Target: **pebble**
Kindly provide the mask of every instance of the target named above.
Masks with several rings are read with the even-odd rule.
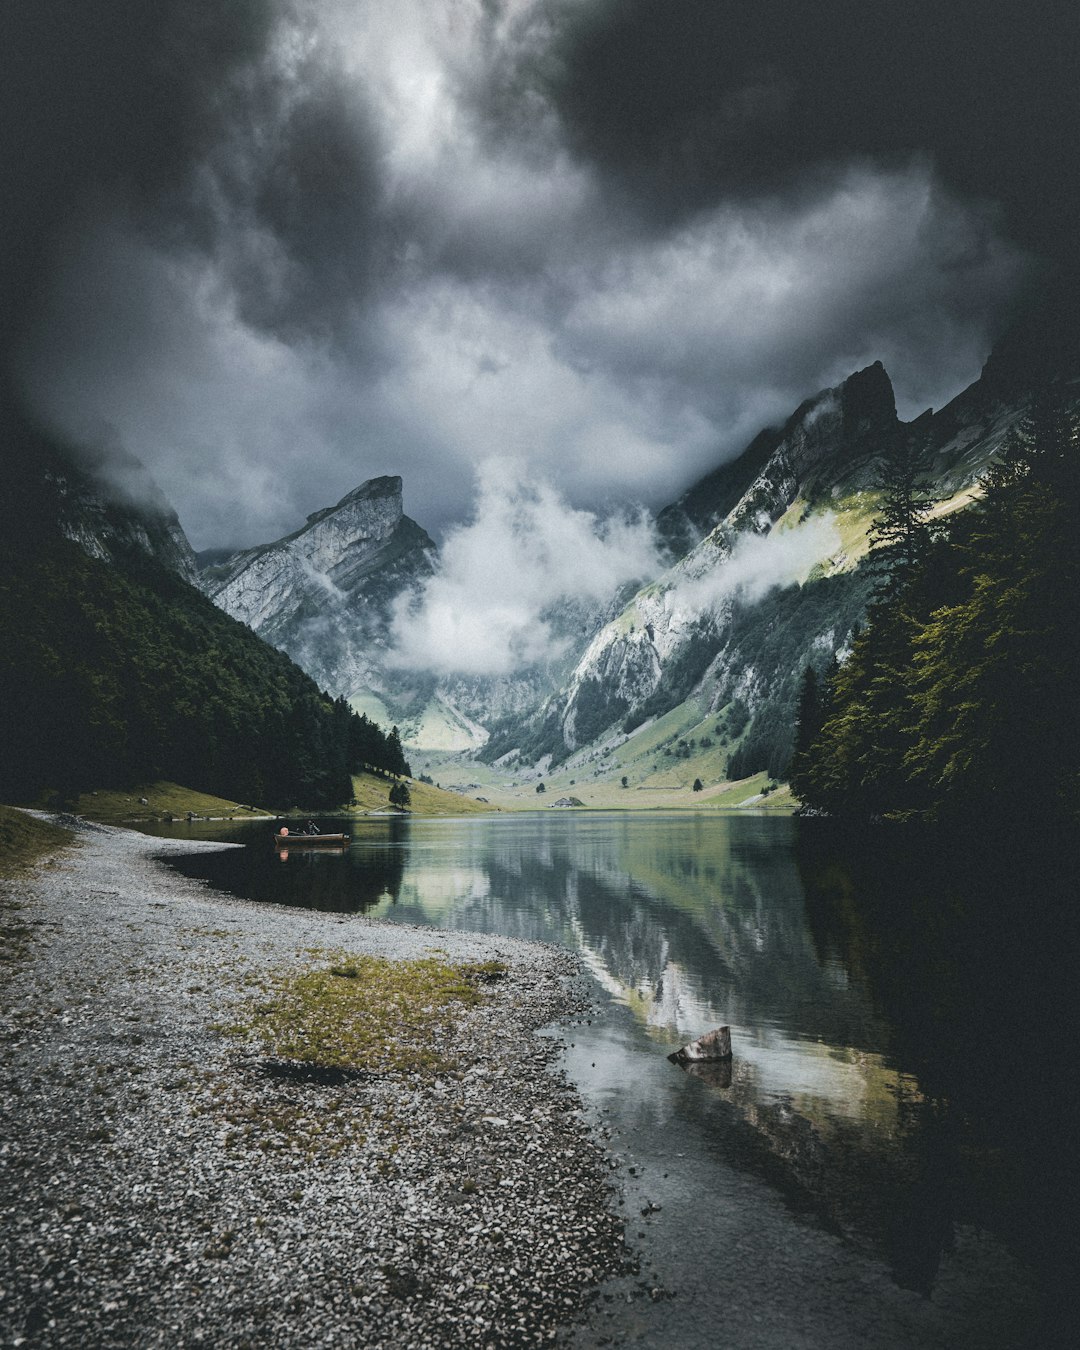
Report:
[[[0,1344],[63,1347],[195,1346],[512,1347],[551,1343],[586,1314],[602,1281],[628,1268],[607,1153],[585,1122],[576,1093],[553,1066],[558,1046],[532,1033],[589,1006],[574,958],[560,949],[502,938],[397,926],[235,900],[167,870],[155,857],[222,846],[147,837],[78,821],[79,843],[15,881],[0,881],[0,903],[14,903],[33,935],[25,956],[1,965],[0,1014],[0,1214],[7,1237],[0,1252]],[[450,961],[504,961],[510,969],[461,1020],[451,1047],[457,1070],[435,1078],[391,1076],[334,1083],[282,1079],[268,1071],[256,1052],[220,1030],[252,997],[265,973],[316,960],[322,948],[407,960],[437,951]]]

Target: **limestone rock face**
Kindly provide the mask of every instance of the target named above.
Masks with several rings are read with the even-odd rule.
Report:
[[[331,693],[348,697],[383,683],[380,655],[386,652],[392,603],[401,592],[415,587],[432,574],[436,549],[427,532],[403,513],[401,477],[387,476],[366,481],[333,506],[312,514],[301,529],[274,543],[240,552],[202,572],[199,584],[224,611],[245,622],[269,642],[284,650]]]
[[[176,514],[143,465],[134,457],[114,451],[104,457],[87,450],[76,455],[21,426],[14,434],[22,441],[20,451],[33,465],[33,483],[23,484],[29,500],[36,500],[64,536],[78,544],[90,557],[113,562],[120,554],[142,553],[194,584],[199,570],[195,556]]]
[[[912,448],[930,490],[948,510],[961,506],[978,493],[978,482],[1022,412],[1027,386],[1004,378],[991,360],[982,377],[937,414],[929,410],[910,423],[899,422],[890,377],[878,361],[804,401],[782,426],[763,429],[737,458],[717,467],[657,514],[657,527],[668,553],[668,568],[618,605],[580,645],[568,674],[536,711],[494,735],[484,756],[506,756],[517,738],[535,756],[538,746],[560,762],[590,747],[613,750],[629,731],[694,696],[706,716],[735,701],[751,713],[791,719],[798,672],[843,650],[853,628],[863,618],[871,584],[860,562],[867,550],[866,528],[875,510],[885,462],[900,446]],[[753,539],[782,541],[786,532],[814,518],[826,542],[803,571],[786,571],[777,586],[814,577],[817,590],[799,615],[776,610],[776,591],[760,591],[752,600],[720,579],[733,554]],[[830,517],[839,522],[835,535],[823,525]]]
[[[760,523],[763,513],[782,514],[784,499],[800,484],[813,477],[834,479],[849,472],[861,460],[884,448],[899,429],[892,383],[881,362],[875,362],[834,387],[824,390],[803,402],[782,427],[762,430],[738,458],[715,469],[688,489],[679,499],[658,513],[658,526],[674,557],[682,557],[725,520],[737,525]]]
[[[95,496],[80,502],[76,511],[61,521],[61,530],[90,556],[109,560],[117,549],[134,548],[152,557],[190,583],[197,583],[197,565],[193,551],[175,513],[167,508],[124,510],[115,503]]]
[[[437,549],[425,531],[402,512],[402,480],[395,476],[368,480],[332,507],[313,513],[302,528],[276,542],[229,555],[205,555],[199,585],[219,606],[288,654],[333,696],[343,696],[381,722],[399,724],[406,743],[420,748],[455,751],[480,748],[489,736],[485,725],[498,718],[526,715],[566,679],[584,642],[620,607],[624,596],[602,605],[574,600],[558,602],[540,617],[552,628],[554,651],[551,658],[503,676],[445,676],[400,669],[391,654],[391,628],[395,601],[418,590],[436,569]]]

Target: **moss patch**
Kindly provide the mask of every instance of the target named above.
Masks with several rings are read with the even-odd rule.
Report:
[[[408,1123],[396,1119],[393,1103],[367,1080],[409,1076],[426,1084],[437,1074],[454,1070],[461,1014],[484,1000],[479,988],[501,978],[508,968],[496,961],[456,965],[434,958],[405,962],[314,949],[306,954],[319,960],[319,966],[244,981],[260,990],[243,1008],[240,1021],[224,1032],[245,1039],[262,1057],[255,1079],[208,1074],[192,1111],[196,1117],[208,1114],[222,1123],[225,1147],[309,1158],[337,1158],[346,1148],[364,1148],[367,1167],[385,1179],[396,1172],[396,1154],[409,1133]]]
[[[326,966],[275,977],[262,997],[231,1032],[254,1038],[271,1059],[331,1069],[382,1075],[435,1072],[452,1067],[452,1034],[459,1013],[480,1001],[479,985],[492,977],[492,967],[454,966],[434,958],[399,963],[381,958],[332,953]]]

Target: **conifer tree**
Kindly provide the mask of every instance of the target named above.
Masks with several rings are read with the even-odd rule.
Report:
[[[930,538],[927,522],[934,501],[921,486],[917,459],[911,442],[904,442],[885,459],[879,486],[883,494],[882,506],[869,531],[872,561],[881,578],[877,590],[877,596],[893,596],[909,584],[925,560]]]
[[[1034,822],[1076,818],[1080,764],[1080,647],[1073,602],[1080,589],[1079,495],[1075,420],[1052,393],[1041,390],[997,470],[988,475],[985,499],[955,529],[952,554],[959,587],[955,601],[930,613],[916,641],[913,688],[918,717],[907,765],[912,777],[921,783],[931,813],[943,818],[991,823],[1028,817]]]
[[[797,748],[797,762],[793,759],[793,780],[803,801],[836,813],[864,817],[917,808],[903,767],[914,717],[907,674],[918,623],[915,611],[919,581],[926,573],[933,545],[927,521],[932,502],[920,486],[917,461],[910,445],[904,444],[886,460],[881,482],[883,504],[870,529],[871,563],[879,576],[865,629],[854,635],[848,660],[835,671],[824,694],[804,688],[804,695],[818,706],[804,710],[811,723]]]
[[[1041,391],[986,480],[984,501],[953,517],[942,538],[917,540],[923,525],[902,475],[874,537],[893,553],[885,581],[870,609],[868,627],[853,641],[851,655],[827,686],[829,704],[808,744],[801,733],[792,784],[804,802],[842,815],[917,814],[980,830],[1015,829],[1018,823],[1074,827],[1080,817],[1080,635],[1075,619],[1075,597],[1080,591],[1080,465],[1074,417],[1054,391]],[[813,716],[813,692],[807,683],[800,711],[809,723]]]
[[[793,790],[799,797],[808,789],[812,763],[812,747],[820,734],[824,719],[825,700],[822,682],[813,666],[808,664],[804,669],[797,704],[794,750],[788,776]]]
[[[411,770],[408,762],[405,758],[398,727],[394,724],[387,738],[386,755],[386,768],[392,774],[402,776],[411,776]]]

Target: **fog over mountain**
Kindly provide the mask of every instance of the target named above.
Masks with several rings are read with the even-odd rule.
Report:
[[[901,12],[857,5],[638,0],[365,0],[279,0],[44,3],[4,7],[1,155],[8,188],[1,289],[6,390],[39,426],[95,453],[136,454],[164,490],[196,548],[249,545],[288,533],[308,514],[379,474],[403,476],[409,512],[437,536],[478,516],[477,467],[499,458],[523,464],[536,488],[605,519],[639,503],[658,507],[809,394],[880,358],[891,371],[902,417],[942,403],[973,378],[1015,303],[1071,250],[1079,189],[1070,162],[1079,122],[1069,54],[1078,48],[1073,5],[906,5]]]
[[[531,482],[519,467],[496,461],[482,466],[477,485],[477,504],[472,518],[448,532],[437,573],[423,584],[418,594],[398,596],[391,633],[393,665],[440,675],[504,676],[562,654],[570,644],[551,622],[551,608],[569,597],[603,606],[628,582],[640,582],[661,570],[658,542],[651,522],[641,515],[600,518],[590,512],[572,509],[552,486]]]

